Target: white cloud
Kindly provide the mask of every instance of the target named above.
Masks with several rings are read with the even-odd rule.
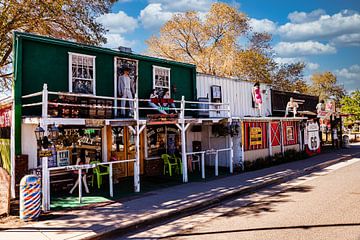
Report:
[[[161,3],[152,3],[148,5],[142,10],[141,10],[139,18],[142,24],[145,29],[154,29],[158,28],[171,18],[174,13],[173,12],[165,11],[163,8]]]
[[[108,13],[101,16],[97,18],[97,21],[103,25],[111,34],[116,34],[114,33],[120,34],[132,32],[138,27],[138,23],[137,19],[127,15],[125,12],[121,11],[117,12],[119,13]]]
[[[309,62],[306,62],[306,68],[310,70],[311,71],[313,71],[319,68],[321,66],[317,63]]]
[[[334,71],[340,83],[344,84],[345,89],[349,90],[360,89],[360,65],[356,64],[346,68],[338,69]]]
[[[324,39],[330,39],[345,34],[360,33],[360,13],[349,10],[345,10],[335,14],[331,15],[322,14],[321,10],[317,10],[308,14],[304,13],[295,13],[289,14],[289,17],[292,22],[287,23],[279,27],[278,31],[281,36],[285,39],[290,40],[303,40],[323,38]]]
[[[317,63],[309,62],[306,58],[302,57],[277,57],[273,59],[275,60],[275,62],[279,64],[291,64],[299,62],[301,62],[305,63],[307,71],[308,70],[313,71],[319,68],[321,66]]]
[[[304,42],[279,42],[274,48],[275,52],[281,57],[303,56],[310,55],[329,54],[336,53],[336,48],[328,44],[323,44],[319,42],[313,41],[308,41]]]
[[[322,9],[318,9],[309,13],[303,12],[296,12],[298,11],[293,12],[288,15],[288,19],[293,23],[301,23],[310,22],[316,20],[318,20],[321,16],[326,14],[326,12]]]
[[[336,45],[347,46],[360,46],[360,33],[354,33],[352,34],[345,34],[337,37],[331,40],[331,43]]]
[[[272,34],[273,34],[276,32],[277,28],[277,24],[268,19],[259,19],[251,18],[249,21],[250,26],[252,27],[253,31],[258,32],[266,32]]]
[[[215,2],[215,0],[149,0],[149,5],[154,4],[161,4],[162,8],[167,11],[172,12],[183,12],[191,10],[196,11],[207,11],[211,8],[211,4]]]
[[[102,46],[109,48],[116,48],[120,46],[132,47],[134,45],[134,41],[130,41],[125,38],[126,34],[133,32],[138,26],[138,20],[128,15],[122,11],[117,12],[119,13],[108,13],[101,16],[97,18],[97,21],[103,25],[108,32],[106,35],[107,43]]]
[[[298,62],[303,62],[303,59],[302,58],[292,57],[275,57],[274,60],[276,63],[281,64],[290,64]]]
[[[114,34],[108,33],[110,34],[106,34],[107,42],[107,43],[103,45],[103,47],[110,48],[117,48],[120,46],[128,47],[132,47],[135,45],[135,41],[131,41],[127,40],[119,34]]]

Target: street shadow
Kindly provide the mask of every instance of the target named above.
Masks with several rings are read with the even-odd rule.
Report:
[[[349,227],[360,226],[360,223],[344,223],[342,224],[329,224],[307,225],[297,225],[293,226],[275,227],[252,228],[244,229],[227,230],[221,231],[210,231],[206,232],[188,233],[183,233],[171,235],[165,237],[149,238],[147,237],[146,239],[168,239],[176,237],[187,237],[191,236],[210,235],[220,234],[235,233],[247,232],[264,231],[285,230],[300,229],[304,229],[306,230],[320,228],[344,227]],[[138,239],[144,239],[146,238],[135,238]]]

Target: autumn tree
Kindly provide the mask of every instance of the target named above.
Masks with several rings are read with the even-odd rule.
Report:
[[[237,77],[244,80],[253,81],[257,81],[270,84],[273,82],[275,73],[280,71],[279,66],[275,62],[273,57],[274,53],[270,43],[272,39],[271,34],[254,32],[249,25],[249,19],[245,14],[230,6],[224,3],[214,3],[207,14],[201,18],[198,12],[193,11],[176,14],[162,27],[158,36],[152,36],[147,42],[149,55],[194,64],[197,66],[197,71],[208,74],[229,77]],[[297,78],[301,75],[293,69],[302,65],[295,66],[289,66],[286,70],[286,79],[292,78],[299,82]],[[304,67],[296,69],[302,71]]]
[[[305,64],[301,62],[296,62],[298,63],[282,64],[278,64],[274,72],[273,79],[273,85],[275,89],[283,91],[297,91],[301,93],[306,93],[308,89],[308,87],[306,83],[303,79],[303,71],[305,67]]]
[[[222,76],[232,76],[234,72],[234,63],[238,57],[240,47],[238,41],[239,38],[249,31],[248,19],[246,15],[238,11],[234,8],[224,3],[215,3],[203,19],[194,11],[176,14],[161,28],[159,36],[153,36],[147,41],[149,54],[177,61],[195,64],[200,72]]]
[[[337,78],[333,73],[329,72],[325,72],[321,73],[314,73],[311,77],[311,83],[309,87],[309,93],[313,95],[318,96],[322,100],[326,100],[330,98],[331,97],[335,98],[335,102],[336,101],[338,105],[340,100],[345,94],[345,91],[343,86],[337,84]]]
[[[90,1],[82,0],[51,0],[47,1],[39,0],[27,0],[23,1],[13,0],[0,0],[0,90],[4,91],[11,87],[12,77],[12,43],[13,31],[20,31],[34,33],[64,39],[72,40],[78,42],[98,45],[98,44],[106,42],[104,35],[106,31],[96,20],[96,17],[109,11],[112,1],[110,0],[94,0]]]
[[[343,97],[340,102],[341,104],[341,112],[345,114],[350,114],[352,115],[346,119],[349,121],[345,121],[349,123],[353,123],[356,121],[360,121],[360,90],[358,89],[354,91],[348,96]]]

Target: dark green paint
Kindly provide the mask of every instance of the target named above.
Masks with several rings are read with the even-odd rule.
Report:
[[[153,66],[167,67],[171,69],[170,74],[171,86],[176,85],[177,89],[176,93],[171,93],[173,98],[179,100],[184,96],[186,100],[196,100],[196,69],[195,65],[165,60],[141,55],[137,54],[125,53],[104,48],[92,46],[25,33],[14,32],[14,82],[13,93],[15,104],[15,150],[16,154],[21,154],[21,123],[23,115],[40,115],[41,111],[40,107],[30,109],[22,109],[21,105],[30,100],[22,100],[21,96],[41,91],[44,83],[48,83],[48,91],[57,91],[68,92],[69,88],[68,69],[68,56],[69,52],[96,56],[96,95],[103,96],[114,96],[114,61],[115,57],[120,57],[138,60],[138,92],[139,98],[148,98],[150,92],[153,87]],[[39,97],[31,99],[31,103],[42,99]]]

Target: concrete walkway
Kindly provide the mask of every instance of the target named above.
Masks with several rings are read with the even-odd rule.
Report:
[[[0,229],[0,240],[25,239],[35,239],[39,240],[46,239],[87,239],[100,238],[113,231],[121,229],[124,230],[137,226],[150,224],[165,218],[176,216],[182,213],[210,205],[231,197],[253,191],[260,188],[308,173],[308,172],[320,170],[332,164],[349,159],[353,156],[360,155],[360,144],[356,144],[350,149],[344,149],[333,152],[326,153],[304,160],[280,165],[256,171],[239,174],[206,182],[200,182],[184,184],[143,194],[136,198],[133,198],[124,202],[117,202],[89,209],[85,209],[68,211],[60,211],[52,212],[53,218],[46,220],[37,222],[29,223],[20,228],[14,229]]]

